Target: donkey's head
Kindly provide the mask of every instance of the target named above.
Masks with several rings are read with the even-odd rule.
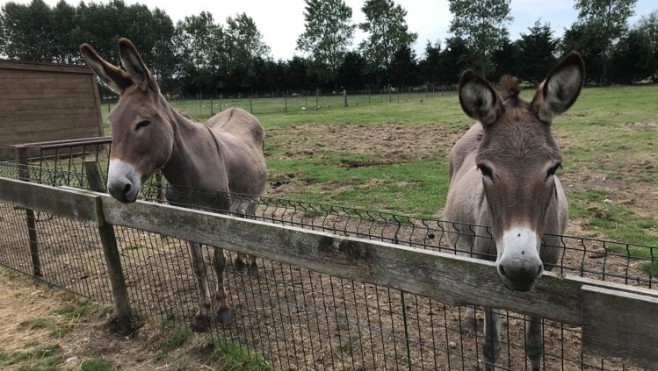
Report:
[[[553,118],[569,109],[580,93],[584,80],[584,63],[578,54],[572,53],[550,72],[547,78],[540,85],[532,101],[527,102],[519,98],[520,89],[515,79],[509,77],[505,83],[510,96],[504,100],[488,82],[471,71],[464,72],[460,79],[459,96],[461,105],[466,114],[482,123],[484,131],[476,156],[476,164],[481,174],[484,192],[497,249],[497,270],[505,285],[512,289],[526,291],[532,288],[543,271],[540,249],[549,206],[553,200],[557,208],[556,172],[561,165],[561,155],[550,129]],[[552,216],[553,224],[557,218]]]
[[[80,50],[87,64],[101,80],[120,96],[119,101],[110,114],[109,118],[112,134],[112,144],[107,186],[109,193],[118,200],[124,202],[134,202],[138,196],[141,186],[155,170],[165,165],[172,153],[173,141],[173,130],[170,119],[170,111],[164,97],[160,94],[158,85],[133,44],[128,39],[122,38],[119,42],[119,55],[125,71],[109,63],[100,57],[91,46],[82,43]]]

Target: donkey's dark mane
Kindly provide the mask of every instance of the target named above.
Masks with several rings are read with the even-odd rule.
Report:
[[[517,78],[508,74],[504,74],[501,78],[499,83],[497,89],[501,95],[503,101],[510,99],[518,100],[521,89]]]

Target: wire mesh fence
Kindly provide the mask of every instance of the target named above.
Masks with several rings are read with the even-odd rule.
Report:
[[[226,274],[225,281],[234,318],[230,327],[213,324],[212,332],[224,338],[234,339],[267,357],[278,369],[441,369],[445,370],[468,369],[482,365],[483,308],[476,308],[475,329],[464,326],[466,308],[448,306],[425,297],[316,272],[305,268],[259,259],[260,273],[257,278],[236,270]],[[269,222],[457,254],[471,251],[457,251],[453,242],[465,229],[486,239],[492,239],[487,228],[467,228],[437,219],[414,217],[379,211],[308,203],[268,197],[231,196],[205,190],[176,188],[169,190],[169,196],[198,209],[201,199],[206,210],[225,212],[213,206],[228,198],[233,202],[255,202],[258,206],[253,218]],[[116,236],[133,309],[148,318],[190,323],[200,305],[187,242],[175,238],[130,228],[116,227]],[[35,232],[40,246],[44,280],[101,302],[111,302],[110,291],[99,240],[92,228],[70,219],[37,213]],[[564,273],[652,288],[654,284],[654,248],[585,238],[560,236],[561,257],[552,270]],[[582,352],[580,328],[543,319],[543,368],[549,370],[606,370],[635,369],[619,360],[593,356]],[[0,264],[30,274],[31,267],[25,211],[10,204],[1,204],[0,209]],[[528,317],[501,310],[503,321],[501,358],[496,366],[508,370],[529,369],[524,338]],[[71,185],[82,188],[90,187],[84,172],[45,161],[24,167],[32,180],[51,185]],[[150,181],[142,192],[145,199],[163,202],[163,184]],[[17,180],[21,169],[12,163],[0,163],[0,176]],[[210,283],[215,280],[209,263],[212,247],[204,247]],[[80,155],[72,163],[91,156]],[[236,254],[225,252],[232,261]]]
[[[229,107],[239,107],[254,114],[291,113],[302,113],[340,108],[349,107],[399,103],[416,102],[444,96],[455,96],[457,92],[457,86],[424,86],[414,89],[407,89],[403,91],[399,89],[373,89],[356,92],[348,91],[344,96],[342,91],[317,93],[313,91],[285,92],[272,92],[268,94],[255,95],[245,94],[231,96],[211,95],[210,94],[193,96],[172,96],[168,99],[171,104],[186,114],[198,118],[209,117]],[[106,99],[102,104],[103,114],[108,114],[116,103],[116,99]]]

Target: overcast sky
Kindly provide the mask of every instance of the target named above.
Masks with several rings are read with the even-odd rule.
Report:
[[[216,21],[223,24],[227,17],[243,12],[253,18],[264,37],[264,41],[271,49],[274,59],[289,59],[294,55],[302,55],[295,50],[297,37],[304,31],[304,0],[130,0],[124,0],[126,4],[138,3],[145,4],[151,9],[157,7],[165,11],[175,23],[187,16],[199,14],[202,10],[211,12]],[[525,33],[540,18],[542,23],[549,22],[557,37],[577,19],[577,12],[573,9],[574,0],[511,0],[511,14],[514,19],[509,27],[510,35],[513,40],[518,38],[520,33]],[[419,58],[423,56],[426,42],[444,41],[448,36],[449,23],[452,17],[447,0],[394,0],[408,11],[406,18],[410,31],[418,33],[418,39],[414,47]],[[631,20],[631,25],[641,16],[658,9],[657,0],[638,0],[635,9],[635,15]],[[353,9],[353,19],[356,24],[366,19],[361,10],[364,0],[344,0]],[[357,28],[355,40],[355,46],[363,39],[363,35]],[[49,5],[54,6],[59,0],[45,0]],[[76,7],[80,0],[65,0]],[[19,3],[30,3],[31,0],[12,0]],[[109,1],[97,0],[96,3],[104,3]],[[0,0],[3,5],[8,1]]]

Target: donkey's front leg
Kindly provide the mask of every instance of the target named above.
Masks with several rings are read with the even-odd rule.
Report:
[[[218,304],[217,314],[217,318],[222,325],[228,325],[232,320],[232,315],[226,301],[227,294],[224,285],[224,273],[226,265],[226,259],[223,250],[220,248],[214,246],[213,265],[216,275],[216,293],[215,293]]]
[[[252,277],[258,277],[258,269],[255,256],[242,254],[237,254],[237,256],[234,260],[233,267],[235,271],[242,271],[247,266],[247,273]],[[242,217],[250,219],[255,219],[255,212],[258,206],[257,202],[250,198],[240,199],[237,201],[233,201],[236,209],[235,212]]]
[[[210,327],[210,318],[211,300],[205,264],[202,251],[202,245],[198,243],[188,242],[192,259],[192,266],[195,278],[197,281],[197,289],[199,300],[199,309],[195,316],[195,321],[192,327],[194,331],[199,332],[209,331]]]
[[[526,341],[525,348],[527,357],[529,358],[532,371],[539,371],[541,358],[543,351],[543,344],[542,327],[541,323],[542,319],[537,317],[528,316],[526,322]]]
[[[483,353],[485,365],[485,371],[493,371],[501,350],[500,337],[500,317],[496,309],[489,308],[485,308],[484,335]]]

